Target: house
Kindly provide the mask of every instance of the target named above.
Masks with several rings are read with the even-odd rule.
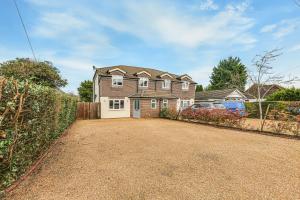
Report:
[[[264,100],[265,100],[267,96],[268,96],[278,91],[279,90],[283,89],[283,87],[276,84],[272,84],[268,85],[262,85],[260,88],[260,93],[263,101]],[[258,86],[257,84],[253,84],[252,86],[248,88],[245,92],[245,94],[247,97],[248,101],[252,102],[256,102],[257,101],[258,93]]]
[[[113,118],[132,117],[136,118],[145,117],[159,117],[159,114],[162,108],[178,109],[186,107],[194,103],[195,93],[195,88],[196,84],[188,74],[176,75],[171,73],[149,68],[137,67],[131,66],[119,65],[110,67],[96,68],[93,80],[93,102],[100,102],[100,112],[101,118]]]
[[[211,102],[215,102],[234,101],[245,101],[247,98],[242,92],[237,89],[225,89],[221,90],[214,90],[208,91],[196,92],[195,99],[195,103],[200,102],[207,102],[207,101]]]

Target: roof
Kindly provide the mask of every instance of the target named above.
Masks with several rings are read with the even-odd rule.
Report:
[[[217,99],[224,99],[233,92],[237,90],[237,91],[243,95],[241,92],[236,89],[224,89],[222,90],[214,90],[208,91],[196,92],[195,98],[196,100],[200,100]]]
[[[129,96],[129,98],[158,98],[173,99],[177,99],[178,97],[172,94],[168,91],[162,91],[146,90],[142,90],[144,91],[140,91],[140,92],[133,95]]]
[[[100,68],[97,68],[96,71],[99,75],[108,76],[110,76],[109,70],[119,69],[126,72],[127,73],[123,76],[130,78],[137,78],[137,74],[140,72],[144,71],[150,74],[151,74],[151,79],[158,80],[162,80],[161,75],[166,74],[168,74],[172,76],[174,78],[169,78],[173,81],[180,81],[180,78],[184,76],[191,77],[187,75],[177,75],[167,72],[154,69],[150,68],[141,67],[131,66],[122,65],[118,65],[116,66],[112,66]],[[191,83],[195,83],[195,82],[191,80]]]
[[[268,85],[262,85],[260,89],[261,92],[260,92],[263,96],[266,92],[265,98],[266,97],[270,95],[279,90],[283,89],[283,87],[276,84],[272,84]],[[257,84],[253,84],[252,86],[245,91],[245,95],[249,98],[252,99],[258,96],[258,90],[257,92],[258,86]]]

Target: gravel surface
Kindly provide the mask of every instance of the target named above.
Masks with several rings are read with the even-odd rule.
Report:
[[[7,199],[24,200],[22,199],[35,200],[39,199],[51,200],[76,199],[80,200],[117,199],[151,199],[155,200],[166,199],[176,200],[181,199],[227,199],[300,199],[300,141],[261,135],[188,123],[158,119],[115,119],[113,120],[101,120],[77,121],[70,130],[69,134],[61,139],[45,160],[39,169],[10,194]]]

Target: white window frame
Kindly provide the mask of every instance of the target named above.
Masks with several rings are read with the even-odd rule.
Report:
[[[151,99],[151,109],[156,109],[157,107],[157,100],[155,99]],[[154,106],[153,107],[153,105],[154,105]]]
[[[112,75],[112,86],[115,87],[122,87],[123,85],[123,76],[119,75]],[[121,84],[122,85],[118,85],[118,80]]]
[[[187,81],[183,81],[182,84],[182,90],[189,90],[189,84],[191,84]]]
[[[144,77],[140,77],[139,80],[139,87],[143,88],[147,88],[149,84],[149,78]],[[144,85],[145,81],[147,83],[148,84]]]
[[[168,99],[163,99],[162,104],[162,108],[168,108]]]
[[[125,99],[109,99],[109,103],[108,107],[109,105],[109,110],[124,110],[125,108]],[[123,100],[123,107],[121,107],[121,103]],[[113,103],[112,109],[111,106],[111,100]],[[116,108],[116,106],[117,104],[119,108]]]
[[[165,79],[162,83],[162,89],[170,89],[171,85],[171,80],[167,79]],[[166,83],[167,83],[167,84],[166,85]]]
[[[190,105],[190,100],[181,100],[180,104],[180,108],[183,109],[188,108]],[[185,107],[184,104],[187,104]]]

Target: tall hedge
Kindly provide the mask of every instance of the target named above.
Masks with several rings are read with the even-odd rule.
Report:
[[[285,101],[263,101],[262,104],[263,115],[265,115],[268,105],[270,105],[269,110],[269,111],[274,110],[287,112],[291,114],[292,115],[299,115],[300,113],[300,102],[298,101],[291,102]],[[245,104],[246,110],[248,114],[248,117],[253,118],[259,118],[259,107],[258,102],[246,102]]]
[[[75,120],[77,99],[73,96],[64,93],[51,88],[38,85],[30,84],[11,79],[0,78],[0,164],[0,191],[9,185],[25,172],[30,165],[46,150],[53,141],[57,137]]]

